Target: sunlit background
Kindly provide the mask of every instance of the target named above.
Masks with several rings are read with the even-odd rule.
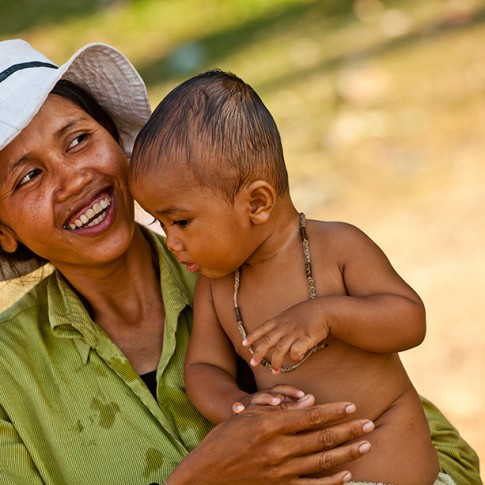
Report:
[[[417,0],[395,1],[363,0],[69,0],[0,0],[0,38],[22,37],[60,64],[85,43],[100,41],[115,45],[131,59],[146,81],[153,106],[179,82],[193,74],[214,67],[235,72],[257,90],[274,115],[281,131],[295,204],[310,217],[351,222],[361,228],[383,248],[400,274],[418,291],[427,306],[428,334],[424,345],[401,355],[418,390],[437,404],[485,460],[485,282],[485,200],[483,155],[485,151],[485,2],[477,0]],[[19,291],[18,285],[1,286],[0,306],[6,307]]]

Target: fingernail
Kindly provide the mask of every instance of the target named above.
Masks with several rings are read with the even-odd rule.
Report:
[[[256,362],[252,357],[250,360],[250,365],[252,366],[256,366]]]
[[[350,472],[348,472],[344,474],[343,479],[344,482],[349,482],[351,480],[352,476]]]
[[[247,346],[248,344],[247,340],[245,338],[242,342],[243,347],[244,346]]]
[[[304,397],[305,395],[306,394],[302,391],[297,391],[297,393],[296,393],[298,397]]]
[[[364,432],[369,432],[373,430],[374,430],[375,427],[373,422],[369,421],[370,422],[365,423],[362,428]]]
[[[370,443],[366,442],[359,446],[359,451],[363,454],[365,454],[369,452],[371,448],[371,447]]]
[[[354,413],[356,410],[356,406],[353,404],[349,404],[345,409],[348,415],[349,414]]]
[[[244,411],[245,407],[241,404],[240,405],[236,405],[235,407],[235,411],[236,413],[240,413],[240,412]]]
[[[298,398],[298,402],[303,402],[309,399],[311,395],[309,394],[307,394],[305,395],[299,399]]]
[[[279,404],[281,403],[281,399],[278,397],[272,397],[271,399],[271,403],[274,404]]]

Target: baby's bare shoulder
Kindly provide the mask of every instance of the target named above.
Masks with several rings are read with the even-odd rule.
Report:
[[[369,239],[367,235],[359,228],[349,223],[340,221],[329,221],[311,220],[307,222],[307,231],[309,234],[309,238],[320,240],[326,243],[331,243],[338,242],[340,245],[345,242],[351,243],[355,241],[368,241]]]

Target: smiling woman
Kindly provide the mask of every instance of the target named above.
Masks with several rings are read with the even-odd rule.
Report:
[[[102,44],[87,45],[59,68],[25,42],[14,40],[0,43],[0,261],[2,270],[11,274],[10,261],[15,260],[18,275],[48,260],[55,270],[0,315],[0,474],[2,485],[125,483],[144,485],[169,481],[171,485],[199,483],[226,484],[339,484],[350,478],[348,473],[331,471],[333,467],[360,457],[369,451],[369,442],[360,438],[374,428],[368,419],[341,421],[356,409],[349,401],[312,406],[312,398],[269,409],[250,409],[213,428],[189,403],[183,383],[183,365],[192,322],[192,297],[196,276],[178,263],[167,248],[165,239],[134,223],[134,201],[128,189],[127,170],[134,137],[151,113],[144,84],[127,59],[114,49]],[[473,453],[447,421],[431,406],[437,440],[449,461],[447,472],[472,483],[476,472]],[[315,481],[299,476],[324,471],[329,475]]]
[[[109,132],[78,106],[63,96],[51,94],[32,121],[15,140],[2,150],[1,160],[6,175],[1,182],[2,192],[6,194],[0,206],[0,219],[3,223],[0,235],[0,242],[5,252],[16,253],[19,242],[66,274],[70,273],[71,265],[79,266],[81,254],[85,254],[83,264],[97,265],[105,259],[107,252],[116,257],[117,253],[123,253],[131,240],[132,227],[121,214],[133,212],[133,204],[125,183],[125,177],[120,177],[120,170],[126,171],[128,164],[120,146]],[[122,231],[111,230],[107,238],[106,227],[119,225]],[[112,204],[113,192],[116,192],[116,205]],[[93,245],[95,236],[100,239]]]

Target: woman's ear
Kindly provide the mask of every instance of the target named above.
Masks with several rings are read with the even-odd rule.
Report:
[[[276,198],[276,193],[271,184],[263,180],[256,180],[247,185],[245,189],[246,193],[246,199],[248,204],[250,221],[255,224],[261,224],[267,222],[270,216],[274,206]]]
[[[4,252],[13,253],[17,250],[18,246],[18,242],[13,232],[8,227],[1,223],[0,224],[0,246]]]

